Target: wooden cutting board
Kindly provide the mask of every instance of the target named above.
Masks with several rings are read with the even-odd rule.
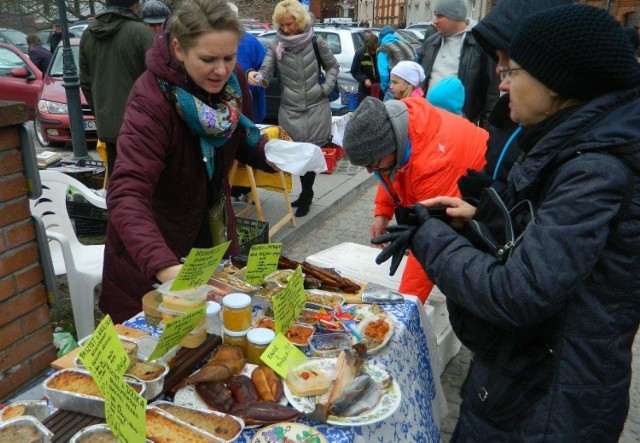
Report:
[[[74,361],[80,349],[79,347],[78,347],[56,360],[51,363],[52,367],[57,370],[75,367]],[[115,327],[117,334],[121,336],[125,336],[134,339],[136,339],[149,334],[146,332],[142,331],[118,324]]]

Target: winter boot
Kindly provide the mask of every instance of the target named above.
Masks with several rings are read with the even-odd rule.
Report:
[[[313,184],[315,180],[315,172],[307,172],[306,174],[300,177],[302,187],[302,191],[299,197],[296,201],[292,203],[292,206],[297,207],[295,214],[296,217],[302,217],[308,214],[313,197]]]

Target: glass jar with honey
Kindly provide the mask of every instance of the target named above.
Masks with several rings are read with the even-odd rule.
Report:
[[[247,330],[243,331],[230,331],[223,327],[223,342],[226,344],[237,346],[241,348],[245,357],[247,350]]]
[[[223,325],[227,330],[236,332],[245,331],[251,327],[251,297],[248,295],[240,293],[232,293],[225,296],[222,301],[223,309],[222,308]]]
[[[261,364],[260,356],[275,338],[275,332],[266,328],[253,328],[247,334],[247,349],[246,356],[248,362],[257,365]]]

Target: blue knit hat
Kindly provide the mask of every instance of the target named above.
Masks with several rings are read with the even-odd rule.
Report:
[[[456,77],[449,77],[440,81],[428,91],[426,98],[428,102],[434,106],[448,111],[461,116],[465,98],[465,91],[462,82]]]
[[[380,41],[387,35],[389,34],[393,34],[395,31],[393,27],[389,26],[384,26],[379,32],[378,37]]]

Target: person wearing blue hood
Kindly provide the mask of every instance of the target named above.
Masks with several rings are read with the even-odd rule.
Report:
[[[467,199],[478,200],[484,188],[492,185],[498,190],[503,187],[511,167],[521,153],[518,141],[519,125],[511,120],[509,106],[509,94],[503,94],[498,100],[489,116],[486,128],[490,133],[486,154],[486,165],[482,170],[478,171],[469,170],[467,174],[459,179],[458,184],[463,197]],[[529,15],[552,7],[571,4],[572,0],[501,0],[471,31],[472,36],[485,53],[497,63],[496,71],[504,70],[508,66],[509,59],[507,52],[519,21]]]
[[[462,82],[456,77],[449,77],[442,80],[428,91],[426,98],[428,102],[437,107],[458,115],[463,115],[463,107],[465,99],[465,91]]]
[[[394,98],[389,90],[390,78],[390,72],[397,63],[401,61],[416,61],[417,57],[416,53],[412,46],[400,37],[391,26],[385,26],[380,31],[378,35],[380,46],[377,51],[377,63],[381,86],[381,93],[384,97],[384,101]]]

